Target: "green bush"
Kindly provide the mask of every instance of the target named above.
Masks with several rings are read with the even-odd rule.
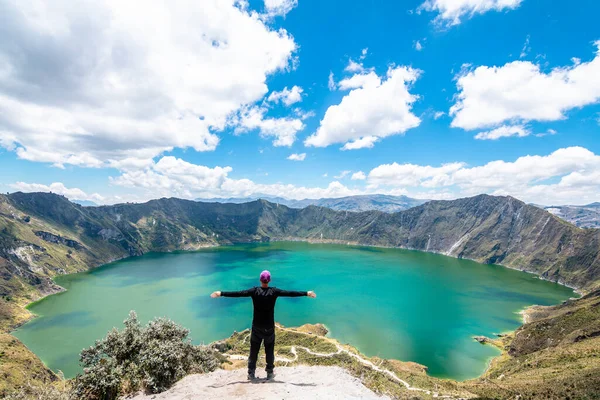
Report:
[[[150,393],[158,393],[167,389],[178,380],[190,373],[202,373],[215,370],[219,365],[218,357],[208,347],[192,345],[188,337],[189,331],[169,319],[159,318],[152,320],[145,327],[141,326],[133,310],[125,321],[123,330],[112,329],[104,339],[98,341],[92,346],[83,350],[80,355],[80,362],[84,369],[84,373],[75,379],[75,391],[78,398],[105,400],[116,398],[120,395],[141,390]]]

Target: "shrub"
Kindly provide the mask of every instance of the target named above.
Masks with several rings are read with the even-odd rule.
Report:
[[[219,361],[213,350],[203,346],[193,346],[188,338],[189,331],[169,319],[159,318],[152,320],[145,327],[141,326],[133,310],[124,322],[125,328],[119,331],[114,327],[104,339],[98,341],[92,346],[83,350],[80,355],[80,362],[84,369],[84,373],[75,379],[75,390],[78,398],[105,400],[117,398],[119,395],[141,390],[151,393],[158,393],[167,389],[178,380],[190,373],[201,373],[215,370],[219,365]]]

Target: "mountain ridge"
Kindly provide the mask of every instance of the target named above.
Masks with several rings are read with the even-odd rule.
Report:
[[[338,211],[311,205],[300,210],[262,200],[239,204],[221,203],[204,203],[174,198],[162,198],[139,204],[124,203],[110,206],[82,207],[61,196],[47,193],[16,193],[0,196],[0,256],[4,261],[4,276],[23,278],[33,288],[40,285],[41,293],[52,289],[51,278],[57,274],[79,271],[125,257],[139,255],[152,251],[194,250],[202,247],[247,242],[260,242],[288,240],[324,241],[372,246],[392,247],[434,252],[481,262],[498,264],[538,274],[543,278],[586,290],[596,287],[600,278],[600,230],[580,229],[547,212],[513,198],[484,195],[454,200],[436,200],[396,213],[373,211],[356,212]],[[13,291],[6,282],[0,284],[0,295],[10,295]],[[9,269],[11,265],[19,267],[20,275]]]
[[[281,197],[276,197],[261,195],[239,198],[223,198],[195,199],[195,201],[204,202],[234,203],[238,204],[263,199],[273,203],[281,204],[291,208],[303,208],[312,205],[330,208],[337,211],[369,211],[374,210],[388,212],[395,212],[404,210],[424,203],[430,200],[415,199],[403,195],[399,196],[376,194],[370,195],[362,195],[348,196],[337,198],[328,198],[310,199],[294,200]]]

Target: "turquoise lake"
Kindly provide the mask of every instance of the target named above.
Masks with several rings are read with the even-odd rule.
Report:
[[[496,349],[476,343],[472,338],[475,334],[488,336],[517,328],[521,324],[520,309],[533,304],[552,305],[575,295],[571,289],[538,279],[533,275],[493,265],[485,265],[435,254],[396,249],[285,242],[281,243],[237,245],[207,249],[197,252],[155,253],[116,262],[85,273],[62,276],[55,281],[68,290],[31,305],[30,310],[40,316],[13,332],[53,370],[60,370],[69,378],[81,371],[77,361],[80,350],[102,337],[113,327],[120,327],[131,309],[145,322],[157,316],[166,316],[188,328],[195,343],[207,343],[230,336],[234,330],[241,331],[251,325],[252,303],[250,299],[209,298],[213,290],[241,290],[257,285],[259,273],[268,268],[274,277],[271,285],[290,290],[315,290],[317,298],[280,298],[277,303],[276,320],[286,326],[297,326],[307,323],[324,323],[330,330],[330,335],[343,343],[350,343],[366,355],[417,362],[426,366],[430,375],[461,380],[480,376],[490,359],[500,353]]]

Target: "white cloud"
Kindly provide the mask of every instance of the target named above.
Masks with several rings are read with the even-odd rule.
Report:
[[[264,0],[265,9],[268,16],[284,16],[288,13],[294,8],[298,5],[298,0]]]
[[[411,112],[412,105],[419,97],[409,93],[409,85],[417,79],[420,72],[414,69],[405,67],[397,67],[388,69],[386,80],[369,78],[365,79],[364,75],[358,74],[346,81],[355,83],[346,87],[356,87],[342,98],[341,104],[330,106],[327,110],[316,132],[305,140],[305,146],[325,147],[335,143],[355,143],[362,139],[365,143],[374,144],[375,138],[380,139],[391,135],[402,134],[420,124],[420,119]],[[345,149],[358,148],[350,144]]]
[[[339,82],[338,86],[340,90],[346,90],[360,88],[366,86],[378,86],[381,84],[381,80],[378,75],[374,72],[367,73],[356,74],[348,78],[343,79]]]
[[[102,203],[105,199],[104,197],[96,193],[92,194],[88,194],[78,188],[67,188],[62,182],[55,182],[49,185],[34,183],[17,182],[8,186],[17,191],[28,192],[50,192],[62,195],[72,200],[84,200]]]
[[[143,170],[127,172],[118,177],[110,179],[113,185],[125,187],[131,190],[140,190],[139,199],[149,199],[164,196],[173,196],[190,199],[202,197],[240,197],[261,194],[279,196],[283,193],[286,198],[295,199],[332,197],[339,197],[357,194],[362,192],[350,189],[336,181],[331,182],[326,188],[297,186],[290,184],[277,183],[269,184],[260,184],[248,179],[233,179],[228,176],[232,171],[230,167],[219,167],[211,168],[190,163],[181,159],[169,156],[161,158],[157,163]]]
[[[420,40],[417,40],[414,42],[414,46],[415,50],[420,51],[423,49],[423,45],[421,44]]]
[[[475,137],[475,139],[482,140],[495,140],[499,139],[503,137],[509,137],[514,136],[523,137],[527,136],[531,134],[530,130],[524,126],[520,125],[513,125],[511,126],[502,126],[490,131],[486,131],[478,133]]]
[[[599,200],[600,186],[600,157],[582,147],[571,147],[558,150],[546,156],[523,156],[512,162],[500,160],[490,162],[484,165],[470,167],[463,163],[446,164],[439,167],[395,163],[382,165],[373,169],[368,175],[369,190],[386,192],[390,188],[410,189],[409,196],[416,190],[429,190],[432,195],[444,194],[444,198],[454,198],[486,193],[494,195],[511,195],[525,201],[543,204],[584,204]]]
[[[192,148],[198,151],[213,151],[219,142],[218,132],[224,129],[229,115],[261,99],[268,91],[266,82],[269,75],[289,68],[297,44],[284,29],[274,29],[265,24],[256,13],[249,11],[236,0],[206,0],[201,2],[184,0],[175,7],[162,3],[148,3],[141,7],[129,0],[119,1],[74,2],[65,0],[52,1],[52,6],[37,2],[15,2],[0,0],[3,18],[2,34],[0,40],[0,145],[16,153],[20,158],[35,161],[96,167],[135,158],[147,160],[175,148]]]
[[[305,120],[311,118],[315,116],[315,112],[314,111],[310,111],[306,112],[299,108],[296,108],[293,110],[295,115],[299,118],[304,121]]]
[[[438,111],[434,113],[434,120],[438,120],[439,119],[445,115],[445,112]]]
[[[331,92],[332,91],[336,89],[336,85],[334,79],[334,75],[332,71],[331,70],[328,79],[328,88]]]
[[[365,180],[366,178],[366,176],[364,172],[363,171],[359,171],[351,175],[351,180]]]
[[[499,11],[516,9],[521,4],[523,0],[427,0],[419,7],[418,11],[425,10],[439,13],[434,20],[436,24],[448,26],[458,25],[464,17],[470,18],[477,14],[482,14],[489,11]]]
[[[118,186],[143,188],[155,193],[155,197],[160,196],[174,196],[186,198],[192,198],[195,191],[211,190],[221,187],[227,178],[228,174],[232,171],[232,167],[219,167],[211,168],[193,164],[172,156],[164,156],[157,162],[150,167],[142,170],[128,171],[123,173],[119,177],[110,179],[111,183]]]
[[[355,73],[358,72],[363,72],[365,69],[362,63],[358,63],[350,59],[348,65],[346,66],[344,70],[347,72]]]
[[[270,137],[274,137],[273,146],[290,146],[296,141],[296,135],[299,131],[303,130],[305,126],[301,118],[291,118],[287,117],[281,118],[266,118],[265,115],[268,110],[264,107],[255,107],[243,109],[238,115],[232,117],[230,123],[236,127],[235,132],[239,134],[254,130],[259,130],[261,136],[266,138]]]
[[[304,161],[306,157],[306,153],[294,153],[287,157],[288,160],[297,161]]]
[[[348,150],[354,150],[366,148],[373,148],[375,144],[379,139],[378,137],[370,136],[366,136],[347,143],[340,149],[345,151]]]
[[[365,49],[362,49],[361,53],[360,60],[364,60],[366,57],[368,53],[368,48],[363,48]]]
[[[348,170],[343,170],[345,171],[341,171],[339,175],[333,177],[336,179],[343,179],[349,175],[350,175],[352,171]]]
[[[595,44],[599,48],[593,61],[554,69],[548,73],[542,72],[539,66],[529,62],[515,61],[500,67],[481,66],[458,77],[457,84],[458,91],[457,102],[450,108],[450,115],[453,116],[452,126],[470,130],[496,126],[507,121],[523,123],[529,121],[553,121],[563,119],[568,110],[585,106],[600,101],[600,41]]]
[[[286,86],[282,91],[276,92],[278,91],[273,91],[269,96],[267,100],[271,102],[277,103],[280,101],[287,106],[289,106],[295,103],[302,101],[302,97],[303,89],[300,87],[295,85],[289,90]]]
[[[378,193],[394,195],[406,195],[417,198],[434,199],[450,199],[486,193],[494,195],[511,195],[525,201],[541,204],[585,204],[600,200],[600,156],[582,147],[562,148],[548,155],[531,155],[520,157],[513,161],[496,160],[480,166],[471,166],[458,162],[434,166],[396,163],[380,165],[366,174],[367,184],[364,189],[351,189],[335,180],[325,187],[307,187],[277,182],[268,184],[258,183],[248,179],[234,179],[229,176],[233,171],[230,167],[209,167],[193,164],[171,156],[166,156],[146,168],[123,172],[120,176],[110,179],[114,187],[122,187],[127,193],[126,197],[112,196],[102,196],[96,193],[90,195],[77,188],[66,188],[61,182],[50,185],[19,182],[10,186],[17,190],[32,191],[51,191],[62,194],[72,199],[89,200],[101,203],[110,203],[128,201],[144,201],[152,198],[174,196],[183,198],[214,197],[236,197],[263,194],[278,196],[282,194],[291,199],[338,197],[353,195]],[[335,179],[343,179],[349,176],[353,179],[362,178],[361,172],[342,171]]]
[[[403,164],[394,163],[390,164],[384,164],[377,167],[370,171],[368,178],[371,185],[408,186],[418,186],[429,187],[442,186],[451,181],[451,174],[463,168],[464,163],[454,163],[442,165],[441,167],[423,166],[412,164]]]

